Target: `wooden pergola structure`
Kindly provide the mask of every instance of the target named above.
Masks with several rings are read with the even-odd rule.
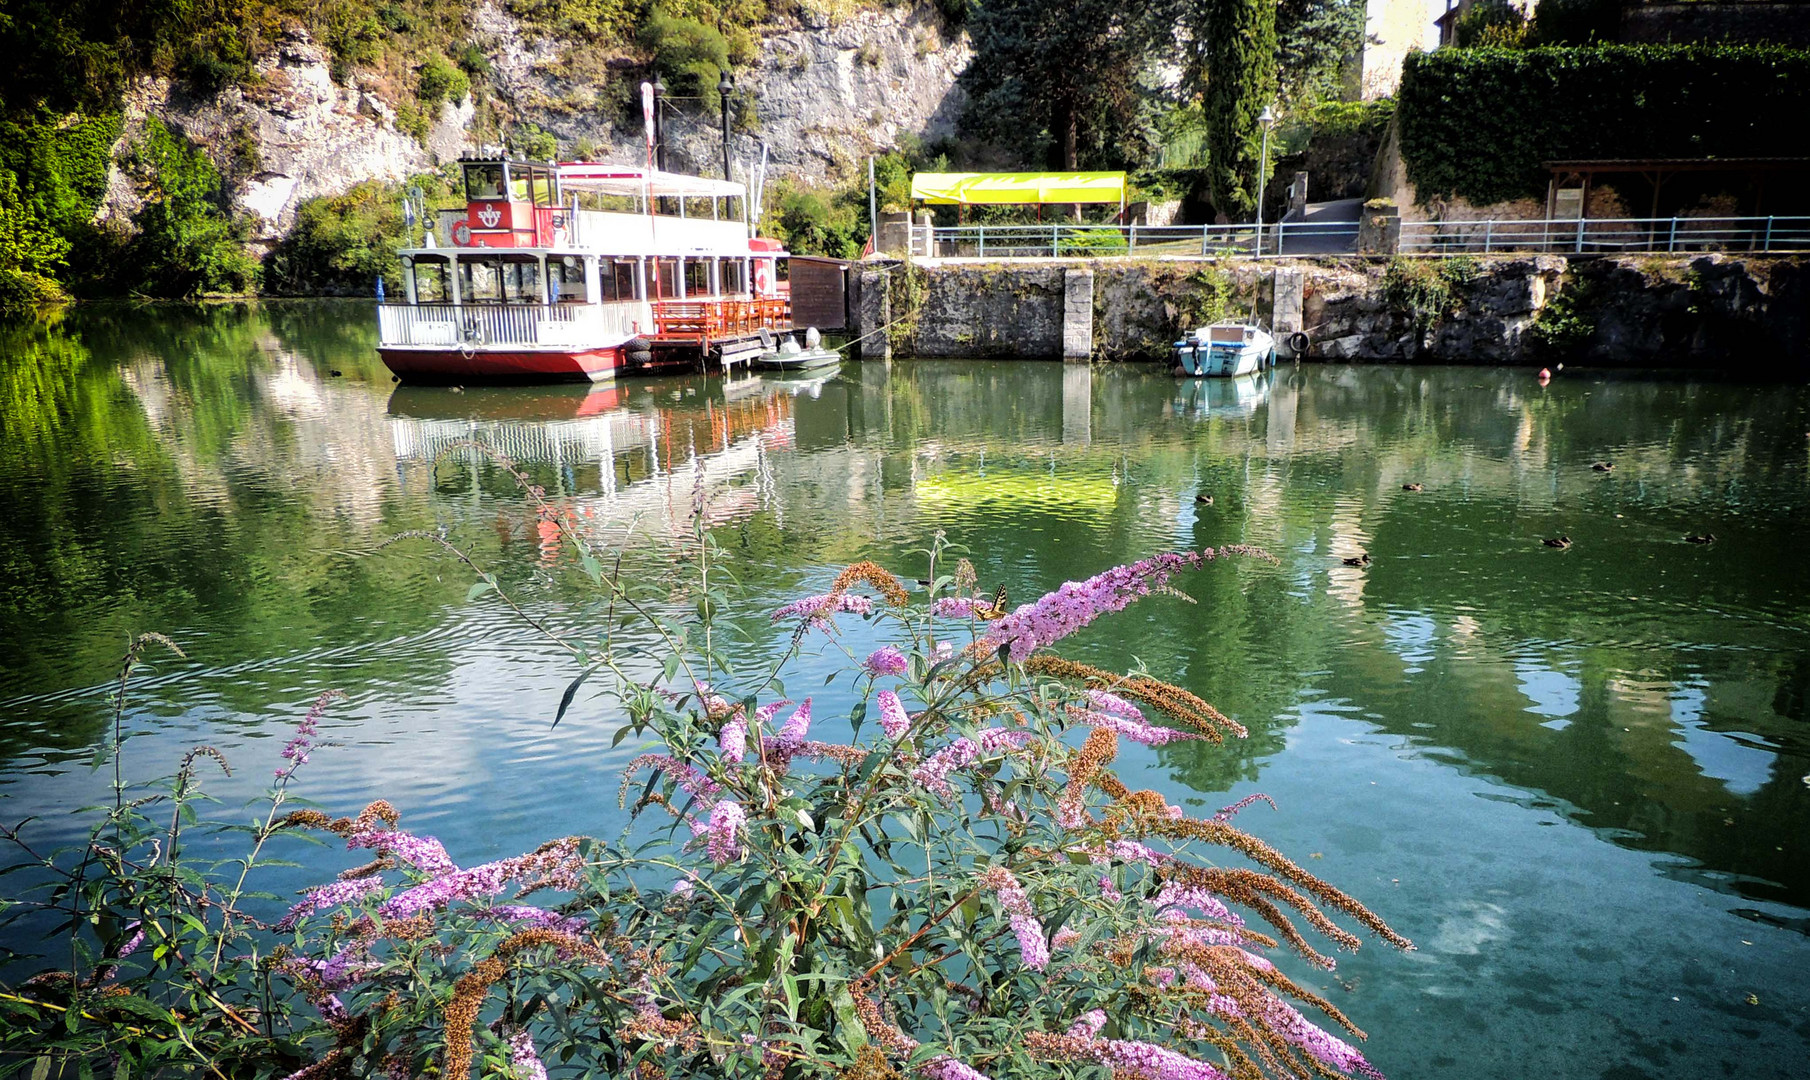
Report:
[[[1790,178],[1810,181],[1810,157],[1757,158],[1699,158],[1599,159],[1546,161],[1543,166],[1551,172],[1546,205],[1547,218],[1555,218],[1558,192],[1563,189],[1580,188],[1580,216],[1587,218],[1589,194],[1599,177],[1610,175],[1639,177],[1648,184],[1651,192],[1648,218],[1658,218],[1662,190],[1668,182],[1681,174],[1719,173],[1751,183],[1754,192],[1754,204],[1747,212],[1753,216],[1765,216],[1766,181]]]

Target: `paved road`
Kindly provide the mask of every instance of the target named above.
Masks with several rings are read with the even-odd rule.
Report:
[[[1363,202],[1362,198],[1355,198],[1308,204],[1302,218],[1283,222],[1281,254],[1292,255],[1350,253],[1355,251],[1359,221]]]

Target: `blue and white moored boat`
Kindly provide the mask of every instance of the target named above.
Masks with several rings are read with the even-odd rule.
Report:
[[[1223,321],[1192,331],[1175,343],[1175,356],[1180,374],[1190,377],[1231,377],[1249,374],[1274,365],[1276,360],[1276,345],[1272,336],[1261,327],[1243,322]]]

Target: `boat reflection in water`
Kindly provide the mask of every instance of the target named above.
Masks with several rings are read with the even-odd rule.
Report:
[[[1196,419],[1219,418],[1240,418],[1252,416],[1267,399],[1274,375],[1268,371],[1228,378],[1183,380],[1178,382],[1173,405],[1176,416]]]
[[[723,380],[689,378],[593,388],[582,385],[453,389],[399,385],[388,402],[389,421],[399,474],[426,468],[432,482],[444,483],[443,466],[470,471],[473,485],[503,458],[542,488],[545,507],[521,508],[527,522],[498,521],[499,529],[529,525],[538,532],[546,555],[554,558],[559,548],[557,522],[562,521],[590,539],[613,544],[624,542],[630,532],[650,527],[676,535],[689,533],[696,492],[707,492],[705,516],[710,525],[739,520],[765,506],[774,492],[767,455],[794,445],[793,399],[770,388],[751,393],[748,378],[727,387]]]

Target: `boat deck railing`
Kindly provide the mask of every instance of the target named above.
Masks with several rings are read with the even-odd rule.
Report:
[[[712,298],[655,300],[652,305],[655,330],[652,337],[656,343],[669,344],[695,343],[707,350],[713,342],[746,338],[756,335],[760,329],[783,330],[791,327],[790,301],[786,298]]]
[[[449,346],[462,349],[503,346],[530,348],[575,348],[611,346],[649,329],[654,321],[644,301],[627,301],[602,304],[379,304],[380,346],[407,347]]]

